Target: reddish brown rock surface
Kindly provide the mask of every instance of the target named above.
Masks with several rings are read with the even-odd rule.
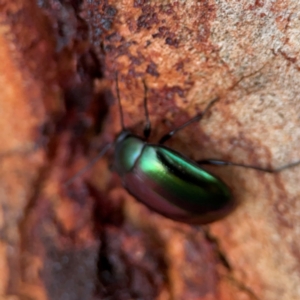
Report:
[[[213,158],[259,166],[277,167],[300,159],[299,42],[298,2],[200,1],[45,1],[0,1],[0,197],[0,299],[125,299],[253,300],[298,300],[300,296],[299,234],[300,166],[275,174],[233,167],[209,167],[210,171],[228,183],[240,204],[236,211],[224,220],[202,227],[175,223],[152,212],[134,200],[122,187],[117,175],[110,171],[111,155],[107,154],[92,170],[67,185],[66,181],[96,155],[120,130],[119,114],[115,99],[115,74],[118,73],[125,123],[137,134],[142,134],[144,120],[142,79],[147,82],[149,110],[153,130],[149,141],[156,142],[164,134],[202,111],[210,100],[218,96],[220,100],[199,124],[193,124],[177,134],[166,144],[196,160]]]

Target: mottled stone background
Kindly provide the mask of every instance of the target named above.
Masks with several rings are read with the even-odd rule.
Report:
[[[139,204],[122,187],[120,179],[111,170],[112,156],[109,152],[88,172],[66,185],[67,180],[96,156],[102,147],[112,141],[121,128],[118,108],[116,104],[115,77],[118,73],[125,123],[135,134],[141,134],[145,120],[143,108],[143,79],[147,83],[150,118],[153,130],[149,141],[157,142],[161,136],[201,112],[213,97],[221,98],[203,120],[180,131],[166,144],[195,160],[214,158],[258,166],[275,168],[300,159],[300,67],[298,59],[300,48],[300,5],[298,0],[213,1],[81,0],[0,0],[0,300],[26,299],[85,300],[95,299],[116,300],[142,299],[147,300],[300,300],[300,166],[273,174],[235,167],[207,167],[211,172],[224,180],[230,187],[239,205],[235,212],[223,220],[207,226],[191,226],[170,221]]]

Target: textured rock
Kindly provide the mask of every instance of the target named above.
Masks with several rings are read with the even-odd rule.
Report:
[[[298,40],[300,7],[297,1],[199,1],[74,1],[0,1],[0,160],[0,299],[156,299],[241,300],[245,299],[284,300],[299,299],[299,231],[300,165],[275,174],[237,167],[204,166],[229,184],[240,206],[224,220],[205,226],[191,226],[170,221],[139,204],[122,187],[118,176],[110,171],[111,152],[96,163],[91,176],[87,173],[66,184],[67,180],[95,156],[103,145],[112,141],[121,128],[118,108],[116,104],[115,78],[118,74],[125,123],[134,133],[142,135],[145,119],[143,107],[143,80],[147,83],[149,111],[152,127],[151,142],[156,142],[164,134],[182,124],[203,110],[212,98],[220,98],[202,121],[185,128],[168,141],[167,145],[196,160],[214,158],[250,165],[275,168],[300,159],[300,122]]]

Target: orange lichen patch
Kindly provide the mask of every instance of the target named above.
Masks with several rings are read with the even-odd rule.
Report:
[[[0,136],[0,155],[17,151],[26,152],[41,144],[40,136],[42,135],[43,127],[47,121],[46,114],[59,113],[62,109],[59,97],[60,92],[55,81],[56,72],[53,57],[53,42],[47,30],[47,22],[36,11],[36,7],[28,4],[30,3],[23,4],[22,1],[10,5],[5,4],[2,9],[0,32],[0,57],[1,61],[0,70],[0,84],[3,87],[0,92],[0,124],[2,129]],[[26,20],[26,13],[31,14],[31,17]],[[34,16],[38,17],[33,21]],[[41,25],[36,26],[35,22]]]
[[[38,112],[34,111],[34,107],[31,107],[30,99],[41,99],[41,95],[38,88],[33,88],[33,82],[30,84],[24,77],[24,75],[14,60],[16,58],[14,54],[11,50],[13,45],[6,42],[9,40],[2,34],[0,37],[0,58],[1,62],[0,67],[0,84],[2,87],[0,93],[0,125],[1,129],[0,140],[0,153],[3,154],[9,152],[23,149],[28,150],[28,142],[32,148],[34,145],[34,128],[38,126],[41,119]]]
[[[0,271],[1,269],[0,276],[0,297],[5,294],[6,291],[8,286],[9,280],[10,269],[7,261],[8,257],[8,246],[6,243],[2,242],[0,242]]]
[[[36,197],[39,193],[42,184],[43,168],[47,160],[44,147],[47,143],[44,130],[48,121],[47,116],[62,109],[58,99],[59,92],[57,86],[53,83],[56,71],[49,55],[53,50],[52,42],[48,40],[42,31],[44,25],[43,18],[34,19],[36,7],[32,2],[15,1],[1,6],[0,45],[0,128],[0,183],[1,197],[0,201],[1,229],[1,298],[5,299],[11,295],[15,295],[40,299],[45,299],[44,289],[40,279],[40,271],[42,267],[42,260],[40,256],[33,256],[28,249],[37,244],[34,238],[26,240],[28,235],[26,221],[36,204]]]

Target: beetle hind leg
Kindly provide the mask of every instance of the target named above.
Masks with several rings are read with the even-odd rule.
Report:
[[[277,168],[265,167],[256,166],[248,165],[237,163],[219,160],[213,159],[209,159],[205,160],[197,161],[197,164],[201,165],[205,164],[219,166],[234,166],[241,167],[245,168],[252,169],[269,173],[277,173],[289,168],[295,167],[299,165],[300,165],[300,160],[292,163],[287,164]]]

